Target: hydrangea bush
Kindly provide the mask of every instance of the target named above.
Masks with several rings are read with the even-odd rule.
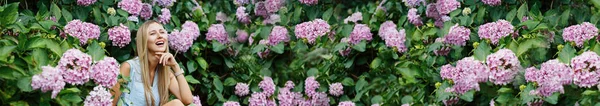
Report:
[[[0,86],[0,105],[112,105],[111,87],[120,84],[122,92],[130,92],[124,85],[130,79],[119,74],[119,64],[136,57],[136,38],[139,27],[148,20],[155,20],[162,24],[168,33],[169,49],[183,70],[194,96],[192,105],[219,106],[312,106],[337,106],[483,105],[581,105],[585,106],[600,105],[600,55],[598,27],[600,2],[592,0],[431,0],[248,0],[60,0],[20,1],[8,0],[0,5]]]

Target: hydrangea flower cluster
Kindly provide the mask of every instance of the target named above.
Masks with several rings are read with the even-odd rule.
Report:
[[[408,19],[410,23],[416,26],[420,26],[424,24],[423,23],[419,14],[417,14],[417,10],[418,11],[416,8],[413,8],[409,9],[407,16]]]
[[[191,46],[196,38],[200,36],[199,29],[197,24],[191,21],[186,21],[182,26],[182,27],[181,31],[177,30],[176,29],[172,31],[168,38],[169,38],[169,47],[179,52],[186,52]]]
[[[342,84],[338,82],[339,83],[334,83],[329,85],[329,94],[333,95],[334,96],[340,96],[344,93],[343,86]]]
[[[248,33],[244,30],[239,30],[239,28],[236,32],[237,37],[237,41],[241,43],[245,43],[248,39]]]
[[[245,4],[249,3],[249,0],[233,0],[233,3],[238,6],[241,6]]]
[[[223,106],[242,106],[237,102],[232,101],[228,101],[224,103]]]
[[[103,87],[101,86],[97,86],[92,89],[94,90],[90,92],[88,96],[86,96],[84,103],[85,106],[108,106],[112,105],[113,98],[112,100],[111,96],[112,98],[112,94]]]
[[[96,2],[98,1],[96,0],[77,0],[77,5],[84,6],[88,6],[95,3]]]
[[[99,26],[95,25],[91,23],[83,22],[80,20],[76,19],[69,22],[64,27],[64,32],[74,37],[79,39],[81,45],[86,44],[89,39],[97,39],[100,35],[100,30]]]
[[[109,29],[108,32],[109,38],[114,46],[117,46],[121,48],[127,45],[131,42],[131,33],[127,26],[120,24],[119,26],[115,26],[115,27]]]
[[[284,4],[285,1],[281,0],[265,0],[265,5],[264,5],[268,13],[274,13],[278,11]]]
[[[459,94],[463,94],[468,91],[470,90],[474,90],[479,91],[479,82],[486,82],[487,80],[488,73],[487,72],[487,68],[483,62],[476,60],[472,57],[468,57],[460,60],[456,63],[456,67],[454,67],[449,64],[442,66],[441,69],[440,74],[443,79],[446,79],[454,81],[454,85],[450,88],[445,89],[448,92],[454,92]]]
[[[274,25],[278,22],[281,22],[280,15],[276,14],[270,14],[272,15],[268,15],[270,16],[264,20],[263,23],[264,24],[270,24]]]
[[[134,15],[127,17],[127,20],[130,21],[135,22],[139,22],[139,18],[136,16],[132,16]]]
[[[62,56],[58,63],[57,68],[62,71],[63,71],[62,74],[65,82],[66,82],[73,85],[79,85],[83,84],[89,80],[89,78],[90,68],[92,64],[92,60],[91,56],[86,54],[82,52],[77,49],[68,49]]]
[[[260,42],[263,42],[260,44],[264,44],[274,46],[280,43],[281,42],[288,42],[290,39],[288,35],[288,32],[286,28],[281,26],[275,26],[272,30],[268,38],[266,39],[261,40]]]
[[[162,24],[166,24],[170,22],[171,18],[171,14],[169,10],[170,9],[164,8],[162,9],[161,10],[161,15],[158,16],[158,21]]]
[[[314,5],[318,4],[319,0],[299,0],[300,3],[308,5]]]
[[[404,2],[406,6],[411,7],[416,7],[422,4],[425,4],[425,1],[423,0],[402,0],[402,2]]]
[[[330,32],[330,25],[325,21],[321,19],[315,19],[315,20],[307,22],[302,23],[295,26],[295,33],[297,38],[300,38],[307,39],[310,44],[314,44],[317,38],[318,38],[325,35]]]
[[[142,9],[143,5],[142,1],[140,0],[123,0],[118,3],[118,7],[135,16],[139,14]]]
[[[460,7],[461,3],[456,0],[438,0],[436,3],[436,7],[437,11],[441,14],[448,14],[453,11],[459,8],[457,7]]]
[[[311,102],[307,104],[313,104],[315,106],[325,106],[329,105],[330,99],[328,98],[326,93],[322,92],[317,92],[311,96],[310,97],[311,99],[306,101],[310,101]],[[301,105],[304,106],[308,106],[306,105]]]
[[[378,33],[381,38],[381,39],[385,40],[385,43],[387,47],[394,47],[399,52],[405,52],[407,49],[405,45],[406,35],[404,28],[398,31],[396,28],[398,26],[391,21],[386,21],[380,26],[379,33]]]
[[[265,17],[263,18],[268,18],[270,14],[269,12],[268,14],[265,4],[267,4],[263,1],[259,1],[261,2],[258,2],[254,5],[257,6],[253,9],[255,9],[254,11],[255,15]]]
[[[345,19],[344,18],[344,23],[348,24],[346,23],[350,22],[357,23],[357,22],[362,20],[363,18],[362,13],[360,12],[356,12],[354,13],[350,16]]]
[[[264,77],[262,81],[258,84],[259,88],[261,88],[265,94],[266,96],[270,96],[274,94],[275,92],[276,87],[271,77]]]
[[[160,6],[165,7],[169,7],[173,5],[176,0],[153,0],[153,4],[158,4]]]
[[[249,102],[249,106],[275,106],[277,105],[275,101],[274,100],[270,100],[269,96],[266,95],[269,95],[263,92],[256,92],[258,93],[253,93],[249,99],[248,102]]]
[[[237,20],[242,23],[247,24],[251,22],[250,18],[249,13],[244,12],[246,11],[246,8],[242,6],[241,6],[237,8],[236,13]]]
[[[279,105],[284,106],[297,106],[299,103],[298,99],[299,100],[303,99],[302,96],[304,96],[300,93],[296,92],[293,92],[289,89],[291,88],[281,88],[283,89],[279,89],[279,93],[277,97],[277,100],[279,100]]]
[[[482,0],[483,3],[491,6],[497,6],[501,4],[501,0]]]
[[[578,47],[582,47],[584,42],[598,35],[598,29],[595,25],[588,22],[586,22],[579,24],[570,26],[564,29],[563,28],[563,33],[562,35],[564,40],[567,41],[571,41],[575,42]]]
[[[343,41],[341,42],[347,42],[352,45],[358,44],[360,41],[365,40],[369,41],[372,40],[372,32],[371,34],[370,29],[367,25],[363,24],[356,24],[353,30],[348,38],[344,38],[342,39]]]
[[[459,26],[457,23],[455,26],[451,27],[448,34],[442,38],[444,38],[444,43],[449,44],[461,46],[464,46],[466,43],[470,38],[470,29],[466,28],[467,27]]]
[[[557,92],[564,93],[564,89],[563,85],[567,85],[571,83],[573,72],[571,68],[566,64],[560,63],[558,60],[554,59],[555,60],[550,60],[542,64],[540,70],[539,70],[534,67],[528,68],[525,73],[525,79],[529,82],[537,82],[538,86],[537,90],[533,90],[534,94],[539,94],[542,96],[546,97],[550,96],[555,92]]]
[[[54,99],[60,91],[64,88],[65,84],[62,74],[60,70],[54,67],[48,66],[41,66],[42,70],[43,70],[41,74],[34,75],[32,78],[32,82],[31,83],[32,89],[41,89],[42,92],[52,91],[52,95],[51,98]]]
[[[588,51],[583,53],[582,54],[571,59],[571,63],[570,65],[572,68],[574,72],[573,78],[573,82],[574,84],[579,86],[580,87],[584,87],[589,88],[591,87],[599,84],[600,76],[600,70],[597,69],[600,68],[600,57],[596,53],[591,51]]]
[[[450,16],[446,16],[451,12],[459,8],[461,3],[455,0],[439,0],[435,3],[432,3],[427,5],[426,14],[426,16],[431,18],[435,19],[435,25],[439,27],[443,27],[443,23],[450,20]]]
[[[500,49],[500,50],[487,56],[486,62],[488,67],[490,68],[490,72],[489,75],[490,81],[497,85],[505,85],[511,82],[514,78],[517,73],[519,68],[521,68],[520,63],[517,57],[514,53],[514,52],[509,49]]]
[[[292,81],[287,81],[284,86],[285,88],[292,89],[296,86],[295,85]]]
[[[206,40],[209,41],[215,40],[219,42],[220,43],[224,44],[228,44],[229,43],[228,34],[223,24],[214,24],[210,26],[206,35]]]
[[[315,77],[312,76],[305,79],[305,89],[304,89],[306,94],[310,97],[314,96],[315,94],[316,96],[317,91],[316,91],[319,87],[320,86],[319,82],[317,82]]]
[[[151,5],[147,3],[143,3],[142,8],[140,12],[140,17],[145,20],[147,20],[151,18],[153,13],[152,9],[152,5]]]
[[[199,97],[200,96],[193,96],[193,104],[197,106],[202,106],[201,101]],[[239,104],[238,103],[238,105],[239,105]]]
[[[341,102],[337,105],[340,106],[355,106],[355,103],[351,101],[344,101],[342,102]]]
[[[504,37],[508,36],[514,32],[514,26],[509,22],[505,20],[497,20],[499,21],[484,24],[484,25],[479,26],[479,28],[478,33],[480,38],[485,39],[490,39],[493,45],[494,43],[494,45],[498,44],[499,40]]]
[[[91,79],[92,79],[98,84],[107,88],[112,88],[116,83],[117,85],[117,77],[120,71],[119,70],[120,65],[119,64],[116,59],[115,59],[111,57],[105,57],[104,59],[95,63],[91,68],[91,73],[90,71]]]

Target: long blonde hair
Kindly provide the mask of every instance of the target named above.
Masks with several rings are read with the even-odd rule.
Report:
[[[137,52],[136,52],[140,62],[141,68],[142,78],[144,89],[144,94],[146,99],[146,103],[153,106],[156,101],[154,100],[154,96],[151,89],[152,83],[150,82],[154,78],[150,78],[149,61],[149,52],[147,47],[148,31],[149,26],[154,23],[159,24],[158,22],[153,20],[150,20],[145,22],[145,23],[141,25],[137,32],[136,38]],[[158,75],[158,86],[160,102],[158,102],[162,104],[167,103],[169,95],[168,92],[169,79],[168,75],[170,68],[167,66],[156,65],[158,70],[156,74],[154,75]],[[168,46],[166,46],[166,52],[170,52]],[[166,40],[165,45],[169,45],[168,44],[168,40]]]

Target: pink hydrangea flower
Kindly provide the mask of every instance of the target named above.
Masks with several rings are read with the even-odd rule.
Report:
[[[283,6],[285,1],[281,0],[265,0],[265,5],[264,5],[267,11],[267,12],[271,13],[275,13],[276,12]]]
[[[97,39],[100,35],[100,30],[99,26],[95,25],[91,23],[83,22],[77,19],[75,20],[73,20],[67,23],[64,28],[65,33],[66,33],[74,37],[79,39],[81,45],[87,44],[87,41],[90,39]]]
[[[447,92],[454,92],[458,94],[463,94],[468,91],[470,90],[474,90],[479,91],[479,82],[486,82],[488,73],[487,72],[487,68],[483,62],[476,60],[472,57],[468,57],[462,59],[457,62],[456,67],[452,67],[451,65],[445,65],[441,67],[441,69],[440,74],[443,79],[448,79],[454,81],[454,85],[451,87],[446,89]]]
[[[596,53],[591,51],[588,51],[583,53],[582,54],[571,59],[571,66],[574,72],[573,79],[574,77],[573,82],[574,84],[579,86],[580,87],[584,87],[589,88],[598,84],[599,84],[600,76],[600,72],[599,74],[598,68],[600,68],[600,57]]]
[[[170,10],[166,8],[162,8],[161,11],[161,15],[158,16],[158,20],[161,24],[165,24],[169,23],[171,19],[171,15]]]
[[[237,83],[235,87],[235,94],[239,96],[244,96],[249,94],[249,85],[245,83]]]
[[[264,92],[266,96],[270,96],[274,94],[275,92],[276,87],[272,79],[270,78],[272,77],[264,77],[263,80],[257,85],[263,90],[263,94]]]
[[[345,19],[344,18],[344,23],[348,24],[346,23],[350,22],[357,23],[357,22],[362,20],[363,19],[362,14],[361,12],[356,12],[354,13],[350,16]]]
[[[578,47],[582,47],[584,42],[598,35],[598,28],[595,27],[595,25],[588,22],[585,22],[578,25],[576,25],[570,26],[564,29],[563,28],[563,33],[562,35],[564,40],[567,41],[571,41],[575,42]]]
[[[143,3],[142,8],[140,12],[140,17],[145,20],[147,20],[151,18],[153,13],[152,9],[152,5],[151,5],[147,3]]]
[[[249,0],[233,0],[233,3],[238,6],[243,6],[245,4],[249,3]]]
[[[197,106],[202,106],[201,100],[200,100],[199,96],[193,96],[193,104]]]
[[[342,102],[341,102],[337,105],[340,106],[355,106],[355,103],[351,101],[344,101]]]
[[[286,82],[284,87],[289,89],[293,89],[295,86],[295,85],[292,81],[288,81]]]
[[[169,38],[169,47],[179,52],[187,52],[187,51],[191,46],[192,45],[194,40],[200,35],[198,26],[197,25],[197,24],[191,21],[186,21],[182,26],[182,27],[181,31],[180,31],[176,29],[172,31],[168,38]]]
[[[340,96],[344,93],[342,84],[338,82],[339,83],[334,83],[329,85],[329,94],[333,95],[334,96]]]
[[[238,102],[232,101],[228,101],[224,103],[223,106],[241,106]]]
[[[317,91],[316,91],[319,87],[320,86],[319,82],[316,81],[315,77],[311,77],[313,76],[306,78],[305,83],[305,89],[304,89],[306,94],[309,96],[313,96],[316,95]]]
[[[316,93],[309,97],[311,98],[310,103],[311,104],[313,104],[315,106],[325,106],[329,105],[330,99],[328,98],[326,93],[322,92],[316,92]]]
[[[271,24],[273,25],[279,22],[281,22],[280,15],[276,14],[270,14],[272,15],[268,15],[270,16],[264,20],[263,23],[264,24]]]
[[[326,21],[319,19],[315,19],[315,20],[307,22],[302,23],[295,26],[295,33],[297,38],[307,39],[310,44],[314,44],[317,38],[318,38],[325,35],[330,32],[330,26]]]
[[[77,0],[77,5],[84,6],[88,6],[95,3],[96,2],[98,1],[96,0]]]
[[[490,69],[490,73],[489,75],[490,81],[497,85],[505,85],[511,82],[514,78],[517,73],[519,68],[521,68],[520,63],[516,55],[509,49],[500,49],[498,51],[487,56],[487,65]]]
[[[276,104],[274,100],[270,100],[269,96],[266,95],[269,95],[263,92],[259,92],[257,93],[253,93],[249,99],[248,102],[249,102],[249,106],[276,106]]]
[[[123,0],[118,3],[118,7],[124,10],[130,14],[134,15],[134,16],[139,14],[142,9],[143,4],[141,0]]]
[[[237,8],[236,13],[237,20],[242,23],[247,24],[251,22],[250,18],[249,13],[247,13],[245,12],[246,8],[241,6]]]
[[[92,79],[98,84],[107,88],[112,88],[117,82],[117,77],[120,71],[119,70],[120,65],[119,64],[114,58],[110,57],[105,57],[104,59],[97,62],[92,66],[90,74]]]
[[[210,26],[206,35],[206,40],[209,41],[215,40],[219,42],[220,43],[224,44],[228,44],[229,43],[228,34],[223,24],[214,24]]]
[[[453,11],[459,8],[457,7],[460,7],[461,3],[456,0],[438,0],[436,3],[436,7],[438,12],[441,14],[448,14]]]
[[[419,14],[417,14],[417,10],[416,8],[413,8],[409,9],[407,17],[410,23],[416,26],[420,26],[424,24],[423,23]]]
[[[66,82],[73,85],[81,85],[87,82],[89,79],[90,68],[92,64],[92,60],[91,56],[86,54],[82,52],[77,49],[68,49],[62,56],[57,66],[58,69],[61,70],[65,81]]]
[[[289,37],[288,32],[286,28],[281,26],[275,26],[271,31],[271,32],[268,38],[260,41],[261,42],[266,43],[264,44],[274,46],[282,42],[289,42],[290,38]]]
[[[451,27],[448,34],[442,38],[444,38],[444,43],[449,44],[457,45],[460,46],[464,46],[466,43],[470,38],[470,29],[467,28],[462,26],[458,26],[458,24],[454,25],[456,26]]]
[[[406,6],[411,7],[416,7],[422,4],[425,4],[425,1],[423,0],[402,0],[402,2],[404,2]]]
[[[289,89],[291,88],[281,88],[283,89],[279,89],[279,94],[277,96],[277,100],[279,100],[279,105],[282,106],[297,106],[298,104],[298,102],[295,102],[298,96],[302,96],[302,94],[295,92],[293,92]]]
[[[35,75],[32,77],[32,81],[31,83],[32,89],[41,89],[42,92],[52,91],[52,95],[51,97],[53,100],[64,87],[65,85],[64,79],[60,70],[56,68],[49,66],[42,66],[41,69],[42,69],[42,73]]]
[[[255,15],[265,17],[263,18],[268,18],[270,14],[271,13],[268,13],[265,5],[267,4],[263,2],[265,1],[260,1],[262,2],[257,2],[255,5],[257,6],[253,9],[255,9],[254,11]]]
[[[492,42],[492,44],[498,44],[499,40],[504,37],[508,36],[514,32],[514,26],[511,25],[510,22],[509,22],[505,20],[497,20],[499,21],[484,24],[479,27],[478,33],[480,38],[483,39],[490,39]]]
[[[153,4],[158,4],[160,6],[165,7],[169,7],[173,5],[176,0],[153,0]]]
[[[370,29],[367,25],[363,24],[356,24],[348,39],[348,43],[354,45],[359,43],[360,41],[365,40],[369,41],[372,40],[372,32],[371,34]]]
[[[405,52],[407,49],[405,45],[406,35],[404,28],[398,31],[396,28],[398,26],[391,21],[385,21],[380,27],[379,32],[379,36],[384,40],[387,47],[392,47],[396,49],[397,49],[398,52]]]
[[[536,82],[538,83],[538,87],[536,90],[537,93],[540,94],[545,97],[550,96],[553,94],[551,93],[557,92],[564,93],[564,90],[563,85],[567,85],[571,83],[573,72],[571,68],[566,64],[560,63],[558,60],[554,59],[555,60],[550,60],[542,64],[540,70],[538,70],[534,67],[528,68],[525,73],[525,77],[528,82]]]
[[[94,87],[93,91],[90,92],[88,96],[87,95],[84,102],[84,106],[108,106],[112,105],[113,98],[112,100],[111,96],[112,98],[112,94],[105,88],[101,86],[97,86],[95,87]]]
[[[120,26],[116,26],[114,27],[109,29],[108,32],[109,38],[114,46],[117,46],[121,48],[129,44],[131,40],[131,33],[127,26],[125,26],[122,24],[118,25]]]
[[[318,4],[319,0],[299,0],[300,3],[308,5],[314,5]]]
[[[239,30],[239,28],[236,32],[237,37],[237,41],[241,43],[245,43],[248,39],[248,33],[244,30]]]
[[[497,6],[501,4],[501,0],[482,0],[483,3],[491,6]]]

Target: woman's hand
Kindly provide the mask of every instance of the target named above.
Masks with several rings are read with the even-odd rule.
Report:
[[[170,53],[157,52],[155,56],[156,57],[159,59],[159,64],[163,64],[161,65],[166,66],[174,67],[178,65],[178,64],[175,60],[174,56]]]

